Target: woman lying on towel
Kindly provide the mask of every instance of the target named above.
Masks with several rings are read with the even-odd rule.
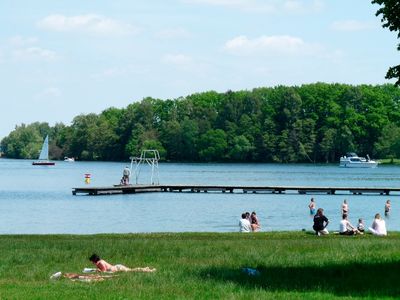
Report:
[[[98,271],[103,272],[131,272],[129,271],[138,272],[152,272],[156,271],[156,269],[147,267],[143,268],[137,267],[139,268],[129,268],[123,265],[119,264],[113,265],[100,258],[97,254],[92,254],[89,259],[92,263],[96,265]]]

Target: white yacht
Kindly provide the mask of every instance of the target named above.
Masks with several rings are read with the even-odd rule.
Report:
[[[367,158],[361,157],[359,157],[356,153],[350,152],[340,158],[340,167],[355,168],[373,168],[377,167],[378,163],[379,162],[370,159],[368,153],[366,157]]]

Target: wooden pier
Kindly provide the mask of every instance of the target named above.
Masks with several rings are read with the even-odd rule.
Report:
[[[378,187],[328,187],[294,186],[248,186],[232,185],[228,186],[220,185],[174,185],[170,184],[168,185],[117,185],[105,187],[89,187],[73,188],[72,193],[74,195],[82,194],[91,195],[129,194],[155,192],[189,192],[198,193],[202,192],[243,193],[265,193],[280,194],[288,192],[289,193],[310,194],[328,194],[332,195],[337,193],[344,194],[346,193],[355,195],[370,194],[388,195],[392,192],[400,192],[400,188]]]

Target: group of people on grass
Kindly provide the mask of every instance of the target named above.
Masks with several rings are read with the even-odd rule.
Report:
[[[339,235],[352,235],[363,234],[365,231],[365,226],[363,221],[360,217],[357,227],[353,226],[348,219],[349,210],[349,206],[346,199],[342,203],[341,209],[342,219],[339,226]],[[311,198],[310,205],[309,203],[310,214],[314,215],[313,222],[314,220],[313,229],[317,235],[325,235],[330,233],[327,229],[329,222],[328,218],[324,215],[324,211],[321,207],[316,210],[316,204],[314,198]],[[376,213],[372,225],[368,229],[372,234],[382,236],[386,236],[387,232],[385,220],[382,219],[380,214]],[[391,203],[388,199],[385,204],[385,216],[389,215],[391,208]]]
[[[341,214],[342,218],[339,224],[339,235],[351,235],[364,234],[365,231],[365,227],[363,219],[359,218],[357,226],[352,225],[348,218],[349,212],[349,206],[346,198],[341,205]],[[313,229],[317,235],[324,235],[329,234],[327,227],[329,223],[328,218],[324,215],[324,211],[321,207],[317,209],[315,199],[311,198],[309,205],[310,214],[313,215]],[[242,213],[239,223],[239,232],[255,232],[260,231],[261,228],[259,220],[254,210],[251,214],[248,212]],[[368,229],[373,235],[386,236],[387,234],[386,224],[379,213],[376,213],[372,225]],[[385,216],[389,216],[391,209],[391,201],[387,199],[384,209]]]
[[[251,214],[248,212],[242,213],[241,218],[239,222],[239,228],[240,232],[256,232],[260,230],[261,228],[256,212],[253,211]]]

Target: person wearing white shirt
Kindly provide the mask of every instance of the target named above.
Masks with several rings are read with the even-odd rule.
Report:
[[[342,220],[340,222],[339,234],[342,235],[349,235],[362,234],[359,230],[354,227],[348,220],[348,218],[347,214],[343,214],[342,216]]]
[[[371,227],[369,229],[373,235],[384,236],[388,235],[387,234],[387,231],[385,222],[381,217],[379,213],[377,213]]]
[[[250,221],[246,218],[246,214],[244,212],[241,217],[242,217],[240,221],[239,222],[239,231],[242,232],[250,232],[252,231]]]

